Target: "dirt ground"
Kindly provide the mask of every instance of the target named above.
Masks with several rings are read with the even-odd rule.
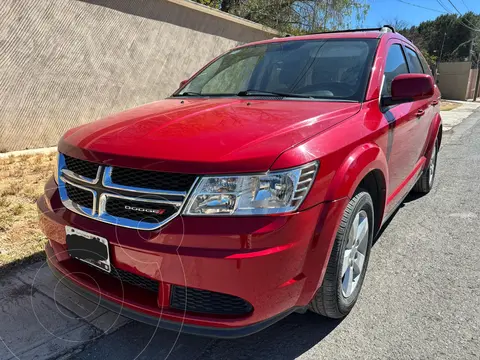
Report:
[[[458,103],[449,101],[442,100],[441,103],[441,111],[449,111],[459,107],[462,104]]]
[[[36,200],[43,192],[44,185],[52,174],[56,154],[39,154],[35,155],[13,156],[0,159],[0,272],[7,269],[16,264],[23,262],[31,262],[43,258],[43,248],[46,240],[39,228],[36,204]]]

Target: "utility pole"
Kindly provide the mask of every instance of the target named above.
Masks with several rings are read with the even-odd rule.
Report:
[[[439,73],[438,71],[439,65],[441,61],[443,53],[444,46],[447,33],[445,31],[441,47],[439,56],[437,59],[435,69],[435,80],[439,79],[438,78]]]
[[[472,61],[473,50],[474,48],[475,38],[472,38],[471,42],[470,43],[470,48],[469,52],[468,61]]]
[[[445,31],[444,35],[441,48],[438,61],[440,63],[442,58],[444,46],[447,33]]]
[[[480,53],[477,53],[477,76],[475,88],[473,101],[475,102],[477,98],[479,89],[480,79]]]

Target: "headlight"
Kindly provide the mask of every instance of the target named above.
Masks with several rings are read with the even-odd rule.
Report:
[[[301,167],[292,169],[286,171],[272,172],[260,175],[228,176],[211,176],[203,177],[192,193],[184,213],[188,215],[248,215],[269,214],[293,212],[299,207],[306,196],[315,178],[319,162],[313,162]]]
[[[58,180],[59,174],[58,175],[59,169],[59,165],[58,167],[59,161],[59,153],[57,152],[56,158],[54,164],[54,168],[53,173],[55,182],[58,184]]]

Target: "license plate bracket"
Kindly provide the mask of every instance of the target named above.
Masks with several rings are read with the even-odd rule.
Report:
[[[109,249],[108,240],[102,237],[68,226],[66,226],[66,241],[68,254],[72,257],[109,273],[111,272],[111,267]]]

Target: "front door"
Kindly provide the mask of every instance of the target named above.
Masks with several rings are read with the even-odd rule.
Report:
[[[389,182],[387,198],[392,201],[387,204],[387,210],[396,203],[395,199],[404,185],[406,180],[413,170],[418,159],[417,155],[416,139],[416,135],[418,120],[418,111],[421,105],[416,102],[412,102],[391,106],[388,108],[383,109],[384,117],[389,124],[388,143],[386,156],[389,167]],[[401,43],[394,40],[390,45],[385,67],[384,80],[382,88],[382,96],[391,96],[391,85],[394,78],[398,75],[410,72],[409,71],[403,48]]]

